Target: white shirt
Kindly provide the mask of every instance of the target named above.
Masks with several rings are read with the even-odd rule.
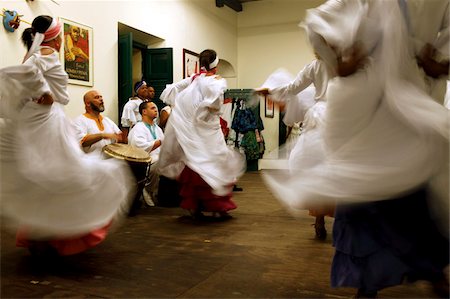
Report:
[[[152,149],[154,145],[156,140],[160,140],[162,142],[164,139],[164,134],[161,128],[155,123],[151,126],[154,130],[155,135],[154,137],[151,131],[144,122],[138,122],[130,131],[128,136],[128,140],[129,144],[138,148],[144,149],[145,151],[149,152],[152,159],[152,163],[157,162],[159,158],[159,154],[161,146],[153,150]]]
[[[100,116],[99,120],[94,119],[93,117],[86,113],[81,115],[74,119],[74,123],[76,130],[77,137],[80,142],[80,146],[82,144],[87,135],[103,133],[114,134],[119,134],[122,132],[118,127],[112,120],[107,117]],[[101,152],[104,146],[115,142],[115,140],[107,139],[102,139],[97,142],[87,147],[83,147],[83,150],[87,153],[97,151]]]
[[[123,127],[127,127],[129,128],[133,127],[136,123],[142,120],[142,118],[139,112],[139,105],[144,101],[138,97],[133,97],[129,99],[129,100],[124,106],[121,118],[121,123]]]

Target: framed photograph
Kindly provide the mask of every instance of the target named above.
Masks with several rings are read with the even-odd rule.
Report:
[[[200,69],[199,64],[199,54],[196,53],[186,49],[183,49],[183,78],[185,78],[190,76],[195,73],[198,73]]]
[[[265,97],[265,117],[268,118],[274,118],[274,103],[267,94]]]
[[[63,36],[62,47],[60,51],[62,65],[69,77],[69,83],[78,85],[93,86],[93,28],[62,18],[60,18],[63,28],[62,32]]]

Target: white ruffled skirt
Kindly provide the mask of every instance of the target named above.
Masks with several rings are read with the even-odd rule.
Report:
[[[24,106],[17,120],[6,120],[2,125],[0,138],[1,158],[1,212],[5,219],[4,224],[12,228],[27,227],[27,237],[32,239],[47,238],[61,238],[82,235],[103,227],[127,211],[130,197],[134,189],[133,177],[128,166],[125,162],[113,159],[105,160],[99,157],[85,154],[81,149],[75,137],[70,120],[65,116],[62,106],[55,102],[52,106],[39,105],[29,100]]]
[[[329,83],[327,94],[327,108],[323,130],[323,134],[314,134],[313,129],[309,137],[299,141],[299,148],[305,155],[305,160],[312,163],[296,163],[295,169],[282,175],[264,174],[265,180],[276,197],[293,212],[299,210],[336,202],[342,203],[374,201],[398,197],[430,182],[434,196],[432,204],[444,220],[448,205],[448,140],[429,128],[419,128],[414,124],[415,114],[424,116],[423,110],[428,107],[420,107],[420,111],[406,103],[408,90],[400,91],[403,95],[397,99],[391,97],[399,94],[399,89],[392,93],[382,93],[383,88],[372,65],[352,76],[343,78],[339,77],[332,79]],[[314,148],[319,142],[323,143],[324,154],[322,158]],[[430,109],[440,109],[424,96],[422,101],[430,101]],[[408,107],[409,111],[396,111],[401,106]],[[446,111],[440,111],[438,117],[445,115]],[[396,100],[403,103],[392,104]]]

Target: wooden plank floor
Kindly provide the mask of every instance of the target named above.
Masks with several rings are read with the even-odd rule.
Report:
[[[354,294],[354,289],[334,289],[330,287],[329,277],[333,250],[330,234],[325,241],[314,240],[313,219],[306,212],[296,219],[290,216],[264,186],[259,172],[246,173],[238,184],[244,188],[244,192],[235,192],[235,200],[239,208],[232,212],[233,219],[221,222],[195,221],[186,216],[186,212],[178,208],[149,207],[141,209],[137,216],[126,219],[121,227],[104,242],[97,247],[78,255],[50,260],[36,260],[31,258],[27,250],[14,247],[14,234],[3,230],[1,237],[1,298],[351,298]],[[434,296],[429,285],[424,282],[395,287],[384,290],[379,294],[379,298],[430,298]],[[327,230],[331,231],[332,219],[327,217]]]

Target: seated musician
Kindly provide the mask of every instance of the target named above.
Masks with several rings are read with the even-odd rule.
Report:
[[[122,142],[122,132],[114,122],[106,116],[102,116],[101,114],[105,109],[102,95],[97,90],[90,90],[84,96],[85,110],[86,112],[74,119],[74,122],[78,138],[83,149],[87,153],[95,152],[99,154],[101,153],[104,146],[115,142]]]
[[[133,146],[143,149],[149,153],[152,159],[152,164],[157,163],[159,156],[160,147],[164,139],[164,134],[161,128],[156,124],[155,120],[158,115],[158,109],[155,103],[151,102],[144,102],[139,105],[139,112],[142,117],[142,121],[137,123],[130,131],[128,137],[128,142]],[[150,169],[148,181],[144,191],[144,199],[147,204],[152,206],[156,201],[156,195],[158,190],[159,178],[158,174]]]

